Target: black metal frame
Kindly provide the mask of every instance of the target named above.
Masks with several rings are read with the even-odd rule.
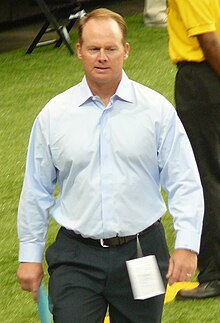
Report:
[[[31,54],[36,47],[38,47],[55,43],[55,47],[60,47],[63,42],[71,55],[75,53],[71,45],[70,40],[69,33],[72,28],[77,20],[85,15],[85,11],[80,9],[79,5],[74,8],[75,13],[68,16],[69,22],[66,26],[60,25],[57,19],[53,13],[53,9],[52,11],[44,0],[34,0],[39,7],[44,15],[46,20],[42,27],[36,36],[27,50],[25,54]],[[51,32],[56,32],[58,36],[58,39],[53,39],[44,41],[40,41],[44,34],[48,33]]]

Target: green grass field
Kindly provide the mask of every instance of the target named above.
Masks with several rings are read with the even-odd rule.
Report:
[[[23,178],[27,145],[31,126],[37,114],[50,98],[81,80],[83,73],[80,61],[74,56],[70,56],[63,45],[59,50],[48,47],[37,49],[30,55],[25,55],[26,48],[8,53],[0,54],[0,137],[0,193],[0,228],[1,232],[0,239],[1,243],[0,264],[0,323],[35,323],[39,322],[36,306],[32,300],[31,295],[20,290],[16,277],[18,243],[16,229],[16,215],[19,196]],[[168,56],[167,47],[168,40],[166,29],[148,29],[144,27],[142,15],[127,17],[129,29],[129,35],[128,40],[131,45],[130,57],[124,67],[129,77],[158,91],[173,103],[173,95],[175,72],[176,68],[171,64]],[[220,322],[220,298],[199,301],[173,302],[165,305],[162,323],[206,323],[210,322],[215,323]],[[170,251],[172,248],[174,239],[171,218],[167,212],[163,220],[165,227]],[[51,243],[55,236],[57,229],[56,225],[52,222],[48,234],[47,244]],[[45,269],[45,284],[49,280]],[[75,43],[75,32],[70,36]]]

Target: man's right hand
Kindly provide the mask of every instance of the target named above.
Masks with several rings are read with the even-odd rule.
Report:
[[[20,283],[22,289],[31,292],[34,300],[37,302],[38,294],[38,290],[39,288],[44,275],[43,271],[43,267],[41,263],[34,263],[22,262],[21,264],[20,262],[17,272],[17,277]]]

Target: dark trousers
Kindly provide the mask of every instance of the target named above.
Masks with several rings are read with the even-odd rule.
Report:
[[[162,295],[145,300],[134,300],[131,289],[126,266],[126,260],[137,258],[137,243],[135,239],[121,246],[103,248],[103,247],[89,245],[75,239],[69,235],[67,230],[62,228],[59,232],[55,243],[50,246],[47,251],[46,256],[49,267],[50,280],[49,281],[49,295],[54,322],[59,323],[99,323],[104,322],[107,308],[109,307],[110,322],[115,323],[160,323],[163,309],[164,295]],[[169,255],[162,224],[158,223],[152,230],[145,235],[139,238],[142,249],[144,255],[155,255],[166,287],[167,282],[165,278],[168,268]]]
[[[198,259],[199,277],[199,282],[203,282],[220,279],[220,79],[205,61],[201,63],[181,63],[176,76],[175,93],[177,112],[185,128],[191,142],[199,170],[204,192],[205,206],[205,212],[201,242],[201,247]]]

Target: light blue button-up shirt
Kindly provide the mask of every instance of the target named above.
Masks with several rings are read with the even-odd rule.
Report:
[[[108,105],[104,106],[98,97],[92,95],[85,78],[78,84],[52,99],[38,115],[32,129],[28,151],[25,177],[18,210],[18,231],[20,243],[19,261],[41,262],[50,214],[57,223],[86,237],[97,239],[136,234],[149,226],[162,217],[167,209],[161,194],[161,185],[168,193],[169,209],[173,217],[176,234],[175,247],[199,251],[200,238],[203,215],[203,195],[197,168],[189,141],[173,106],[160,94],[140,84],[128,79],[125,72],[115,94],[111,98]],[[57,181],[60,189],[59,197],[55,198],[53,193]]]

